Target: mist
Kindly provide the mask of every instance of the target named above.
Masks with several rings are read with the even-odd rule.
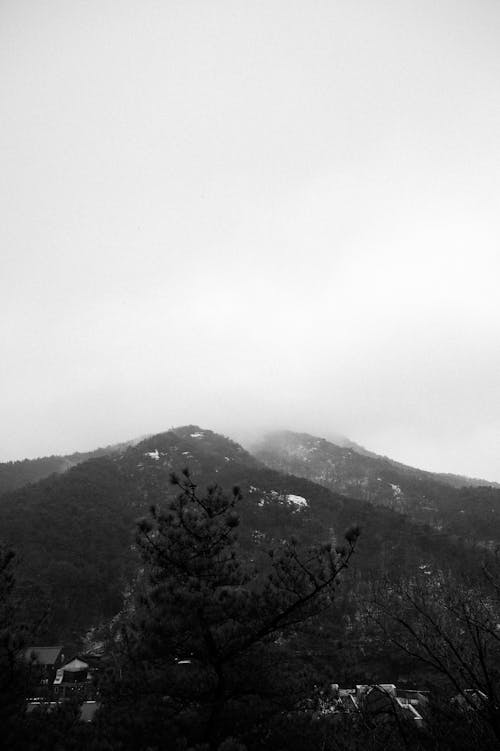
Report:
[[[4,0],[0,9],[0,145],[2,150],[0,316],[1,343],[0,461],[87,449],[193,422],[250,444],[264,430],[284,428],[326,436],[340,433],[374,451],[422,468],[499,480],[500,416],[499,204],[500,192],[500,6],[491,2],[286,2],[103,0],[83,2]]]

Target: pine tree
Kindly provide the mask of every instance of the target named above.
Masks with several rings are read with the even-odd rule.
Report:
[[[230,496],[214,485],[202,495],[186,469],[181,477],[171,476],[180,493],[164,511],[152,507],[150,518],[140,521],[137,541],[144,561],[143,589],[132,624],[122,630],[121,641],[123,656],[121,678],[108,687],[107,711],[119,718],[123,743],[134,750],[169,740],[169,748],[174,748],[173,741],[199,743],[215,748],[228,737],[245,740],[258,739],[261,744],[274,715],[297,710],[310,683],[299,649],[291,647],[297,629],[330,607],[339,575],[350,563],[360,530],[353,528],[346,533],[344,547],[335,551],[330,543],[305,550],[293,539],[268,552],[256,550],[253,561],[239,548],[236,531],[239,523],[237,507],[242,495],[237,487]],[[119,712],[131,702],[135,717],[142,715],[139,729],[127,712]]]

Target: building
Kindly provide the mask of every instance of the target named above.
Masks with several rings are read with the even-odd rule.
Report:
[[[69,698],[75,696],[86,699],[93,698],[94,690],[91,671],[89,669],[89,664],[76,657],[58,669],[53,682],[53,694],[54,698],[61,699]]]
[[[334,702],[332,708],[334,713],[368,713],[371,718],[384,722],[396,717],[415,722],[416,726],[423,726],[425,710],[428,703],[426,692],[415,690],[398,690],[394,684],[376,684],[372,685],[360,684],[353,689],[341,689],[337,684],[333,684],[331,688]]]
[[[488,703],[488,697],[485,693],[478,689],[464,689],[462,693],[452,698],[452,703],[463,711],[477,711],[485,708]]]
[[[59,645],[55,646],[31,646],[24,650],[24,660],[28,665],[33,689],[37,695],[46,695],[50,688],[54,680],[57,671],[64,662],[64,657],[63,646]]]

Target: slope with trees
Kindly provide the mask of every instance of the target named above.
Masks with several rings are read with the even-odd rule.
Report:
[[[119,611],[138,564],[137,550],[133,546],[134,521],[152,505],[162,507],[172,500],[170,473],[188,466],[200,487],[216,482],[227,488],[237,484],[241,488],[239,545],[251,559],[258,544],[275,547],[285,536],[294,535],[305,545],[313,545],[324,537],[326,529],[332,539],[341,537],[342,531],[354,523],[359,523],[365,531],[357,554],[357,564],[347,593],[362,588],[389,570],[405,571],[408,576],[418,575],[423,562],[433,571],[455,572],[468,565],[475,553],[442,533],[424,525],[416,525],[402,515],[360,499],[344,497],[306,479],[291,476],[267,467],[230,439],[195,426],[187,426],[151,437],[121,453],[83,462],[62,475],[51,477],[3,496],[0,505],[1,534],[5,542],[15,547],[21,560],[20,583],[34,608],[49,608],[50,616],[45,622],[47,639],[72,639]],[[342,608],[354,618],[352,596],[346,593]],[[332,631],[332,640],[341,627],[340,622]],[[314,658],[318,666],[323,662],[318,655]],[[323,661],[333,659],[330,651]]]
[[[54,455],[43,457],[5,462],[0,463],[0,495],[17,489],[29,484],[37,482],[53,474],[61,474],[73,467],[90,459],[121,453],[130,446],[136,444],[140,439],[111,445],[86,452],[76,452],[65,455]]]
[[[462,538],[467,542],[493,547],[500,542],[500,489],[492,486],[478,487],[464,478],[464,487],[455,487],[460,478],[452,475],[452,482],[445,482],[446,476],[434,474],[403,465],[386,458],[359,452],[352,448],[343,448],[318,437],[284,431],[268,434],[255,449],[255,455],[269,466],[281,471],[305,477],[334,491],[361,498],[378,505],[383,505],[405,514],[416,521]]]

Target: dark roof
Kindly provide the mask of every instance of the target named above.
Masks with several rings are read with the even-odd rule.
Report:
[[[44,665],[54,665],[62,652],[63,646],[56,646],[40,647],[36,647],[30,647],[25,650],[24,655],[26,661],[30,661],[33,659],[37,664]]]

